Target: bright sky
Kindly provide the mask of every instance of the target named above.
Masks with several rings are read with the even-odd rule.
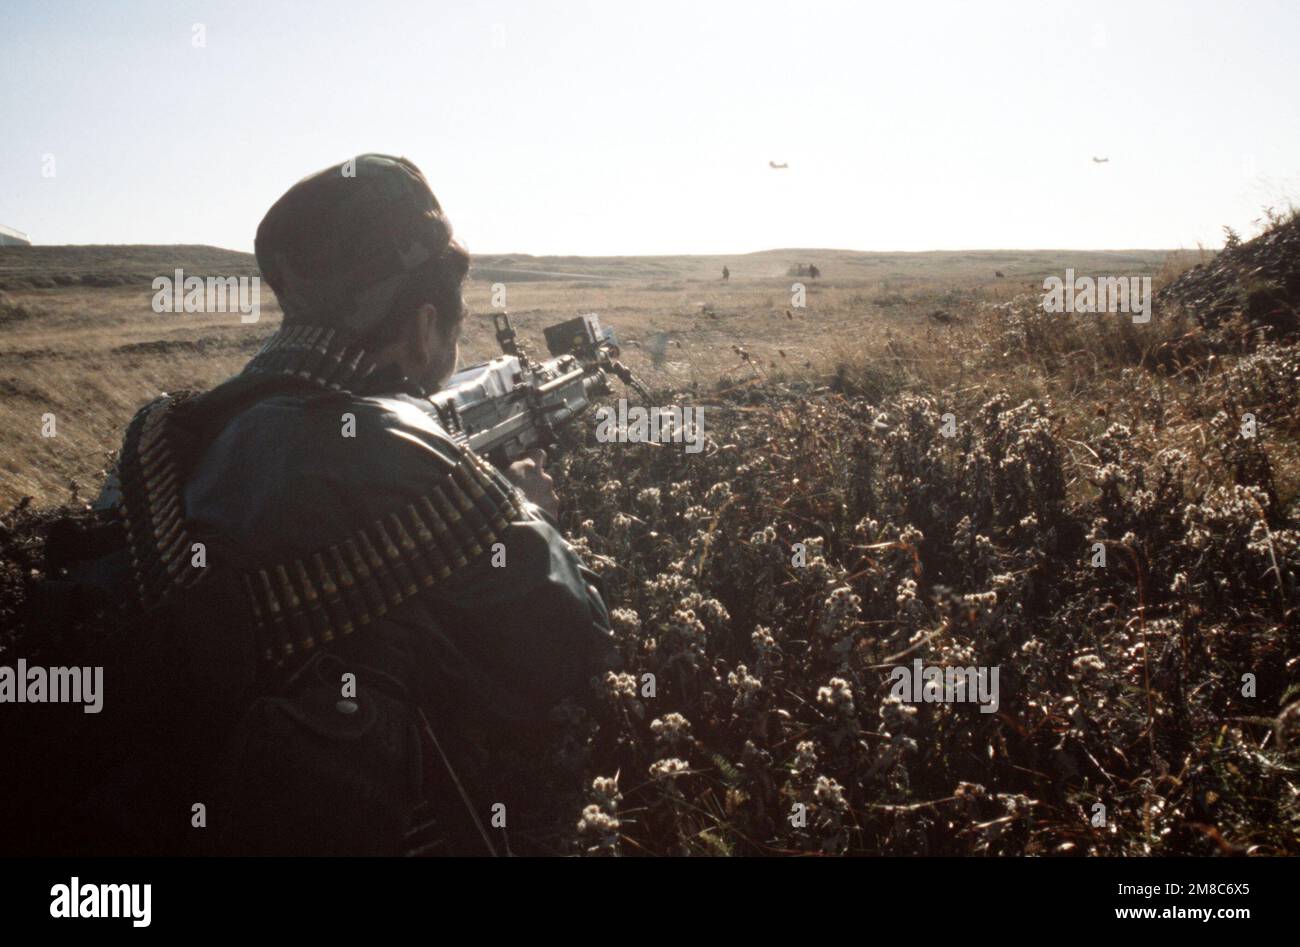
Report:
[[[877,2],[438,0],[83,2],[4,0],[0,5],[0,222],[30,233],[37,243],[201,243],[248,250],[265,209],[295,180],[365,150],[406,155],[420,165],[470,251],[593,254],[726,253],[795,246],[883,250],[982,248],[1162,248],[1222,243],[1222,223],[1249,234],[1263,204],[1300,196],[1300,4],[1292,0]]]

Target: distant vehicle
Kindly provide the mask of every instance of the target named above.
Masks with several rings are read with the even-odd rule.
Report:
[[[30,246],[31,242],[30,237],[26,234],[6,226],[0,225],[0,246]]]
[[[1110,159],[1108,157],[1102,158],[1097,157],[1093,156],[1091,160],[1095,163],[1100,164],[1104,163],[1108,163]]]
[[[788,169],[788,162],[781,163],[777,163],[774,161],[769,160],[769,167],[772,169]]]

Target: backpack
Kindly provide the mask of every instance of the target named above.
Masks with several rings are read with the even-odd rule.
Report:
[[[53,515],[27,513],[23,505],[4,552],[33,573],[3,589],[11,626],[0,640],[8,666],[102,669],[101,709],[89,714],[85,703],[30,703],[5,708],[6,727],[0,731],[3,753],[17,765],[1,767],[0,788],[6,800],[0,830],[5,854],[158,854],[212,849],[202,833],[191,833],[192,799],[208,797],[236,728],[256,700],[274,687],[255,655],[252,617],[243,591],[239,556],[216,537],[203,535],[208,565],[186,574],[186,581],[160,591],[156,574],[150,579],[120,509],[64,509]],[[203,448],[230,418],[254,402],[286,388],[287,380],[237,377],[209,393],[165,396],[142,408],[128,428],[118,466],[123,474],[134,441],[155,411],[171,412],[180,441],[180,484]]]
[[[177,850],[177,830],[187,826],[180,804],[215,766],[226,739],[259,686],[252,656],[250,625],[220,620],[236,601],[232,570],[217,563],[194,588],[145,609],[133,593],[128,543],[120,522],[104,512],[74,511],[53,519],[35,539],[44,578],[29,584],[8,636],[6,664],[16,667],[88,669],[100,681],[96,713],[88,703],[29,703],[5,708],[8,725],[0,735],[6,758],[16,763],[3,768],[4,813],[0,817],[4,854],[158,854]]]

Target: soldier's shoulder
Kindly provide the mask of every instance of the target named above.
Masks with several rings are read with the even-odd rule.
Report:
[[[334,394],[278,405],[271,399],[237,422],[248,430],[248,438],[235,437],[224,452],[228,455],[243,442],[252,456],[267,450],[283,458],[269,467],[278,473],[275,484],[265,482],[270,471],[258,474],[261,489],[284,496],[286,508],[338,504],[351,510],[349,517],[372,517],[413,502],[434,504],[451,524],[462,516],[466,523],[484,520],[497,525],[525,517],[525,502],[512,483],[489,463],[453,437],[441,425],[431,404],[411,397]]]
[[[324,465],[353,471],[356,476],[390,482],[410,476],[427,477],[432,469],[448,474],[465,462],[464,452],[441,426],[431,406],[423,409],[416,399],[391,396],[366,396],[343,392],[326,391],[278,395],[257,402],[232,421],[226,434],[243,432],[257,440],[269,441],[268,446],[292,452],[309,467]]]
[[[353,396],[344,412],[355,415],[359,432],[362,428],[370,438],[382,440],[388,453],[405,455],[417,462],[435,463],[449,470],[467,462],[467,453],[442,426],[431,404],[426,401],[400,396],[370,397]]]

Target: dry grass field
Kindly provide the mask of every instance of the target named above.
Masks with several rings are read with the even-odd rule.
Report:
[[[462,341],[463,363],[497,354],[489,317],[493,283],[505,284],[508,309],[525,340],[543,353],[542,328],[578,313],[596,312],[617,331],[629,365],[656,388],[707,389],[724,379],[742,380],[760,373],[812,379],[832,373],[843,365],[884,357],[898,378],[933,383],[952,366],[928,356],[940,349],[963,350],[982,306],[1041,291],[1042,279],[1072,266],[1078,273],[1150,275],[1169,265],[1171,255],[1158,252],[1008,252],[860,253],[844,251],[782,250],[739,256],[608,258],[502,256],[477,258],[465,296],[473,314]],[[182,267],[187,275],[249,276],[257,271],[251,255],[203,247],[0,247],[0,448],[0,506],[30,495],[38,505],[66,500],[71,481],[90,492],[134,409],[162,391],[210,387],[239,369],[280,322],[273,294],[264,286],[260,322],[243,326],[237,314],[157,314],[151,307],[151,279]],[[902,340],[917,347],[918,360],[907,364],[885,350]],[[790,267],[811,261],[822,271],[817,280],[786,275]],[[797,279],[807,286],[806,308],[791,305],[791,286]],[[42,416],[55,414],[57,436],[41,437]],[[663,332],[662,357],[655,360],[647,348]],[[944,325],[929,318],[939,309],[960,319]],[[1019,359],[1009,358],[1005,370],[1016,375]],[[730,269],[730,281],[719,278],[723,265]],[[743,362],[736,346],[753,358]]]

